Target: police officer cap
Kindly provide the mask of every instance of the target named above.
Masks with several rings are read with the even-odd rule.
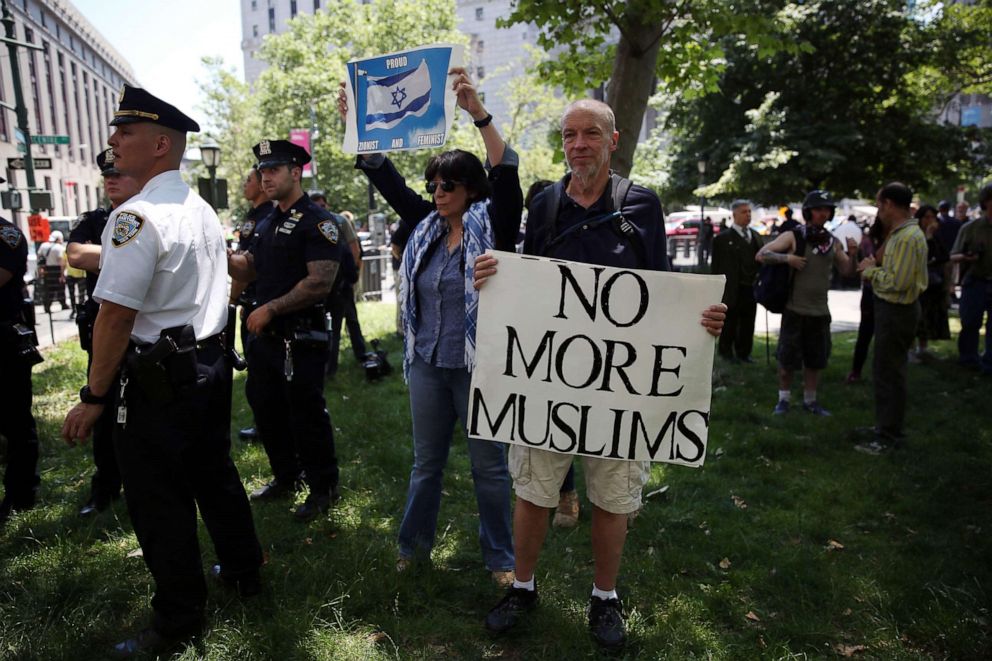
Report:
[[[114,155],[112,149],[108,149],[99,153],[96,158],[96,162],[100,170],[102,176],[117,175],[121,174],[119,170],[116,168]]]
[[[124,84],[119,99],[119,106],[110,125],[115,126],[129,123],[148,122],[153,123],[182,132],[200,132],[199,124],[170,104],[154,96],[145,90]]]
[[[945,199],[940,201],[938,207],[938,209],[942,211],[946,209],[950,209],[951,206],[951,202]]]
[[[836,208],[836,204],[827,191],[823,190],[813,190],[808,193],[804,200],[802,208],[805,210],[823,207]]]
[[[273,167],[284,164],[292,166],[303,166],[311,161],[311,155],[302,147],[285,140],[263,140],[253,147],[253,152],[258,161],[257,168],[261,169]]]

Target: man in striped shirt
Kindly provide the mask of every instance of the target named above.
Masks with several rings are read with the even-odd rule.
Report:
[[[890,447],[897,448],[905,444],[904,423],[908,389],[907,380],[908,352],[913,342],[920,314],[919,296],[928,286],[926,238],[911,214],[912,192],[905,184],[894,182],[881,187],[877,195],[878,221],[883,223],[889,234],[876,256],[863,259],[857,267],[863,279],[870,282],[874,290],[875,346],[873,362],[873,378],[875,398],[875,416],[874,441],[856,448],[876,455]]]

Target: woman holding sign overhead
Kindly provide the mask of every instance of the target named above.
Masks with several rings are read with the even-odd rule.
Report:
[[[522,199],[518,175],[518,156],[502,139],[464,69],[455,67],[448,72],[460,107],[472,116],[488,151],[486,168],[476,156],[463,150],[450,150],[429,158],[425,171],[426,189],[433,201],[427,201],[409,187],[389,159],[380,154],[358,157],[357,164],[412,233],[403,254],[399,300],[404,332],[404,373],[409,385],[413,426],[414,458],[405,510],[400,526],[397,571],[404,571],[417,557],[429,557],[434,541],[441,497],[442,477],[457,420],[467,429],[467,411],[473,360],[478,292],[472,287],[475,258],[491,248],[513,251],[521,219]],[[504,586],[512,582],[514,561],[510,508],[510,484],[504,444],[468,438],[468,447],[480,519],[479,536],[485,565],[497,582]],[[339,97],[339,111],[346,116],[348,101],[343,82]]]

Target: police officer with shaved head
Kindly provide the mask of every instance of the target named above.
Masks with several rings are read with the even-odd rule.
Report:
[[[285,140],[263,140],[254,147],[263,190],[276,205],[264,228],[256,234],[250,253],[229,255],[229,270],[234,279],[256,282],[256,307],[247,320],[248,331],[257,336],[248,347],[250,365],[246,391],[273,473],[273,480],[251,494],[256,502],[293,496],[304,476],[310,491],[305,501],[294,510],[296,519],[308,521],[327,511],[337,498],[338,471],[333,431],[323,394],[323,377],[328,355],[328,336],[322,303],[330,293],[344,250],[338,224],[332,214],[316,205],[301,189],[302,167],[311,160],[306,150]]]
[[[78,404],[67,414],[61,435],[70,445],[86,438],[108,405],[115,415],[114,440],[129,513],[147,565],[155,581],[152,626],[113,647],[109,655],[120,658],[169,649],[199,633],[203,629],[206,587],[197,534],[197,509],[201,513],[219,559],[217,577],[244,597],[259,593],[262,556],[246,495],[229,453],[229,393],[231,374],[224,333],[227,311],[226,245],[218,218],[209,205],[184,183],[178,170],[186,147],[186,133],[199,130],[197,123],[171,105],[139,88],[125,86],[111,125],[116,128],[109,141],[118,171],[133,178],[141,191],[112,211],[102,237],[101,272],[93,297],[101,306],[94,325],[92,365]]]

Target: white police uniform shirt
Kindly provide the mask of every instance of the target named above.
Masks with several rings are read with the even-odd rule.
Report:
[[[108,301],[138,311],[131,336],[134,341],[145,343],[157,341],[162,329],[191,324],[199,341],[223,331],[227,314],[227,267],[226,246],[219,220],[209,205],[183,182],[177,169],[152,177],[138,194],[112,212],[103,233],[99,281],[93,298],[101,303]]]

